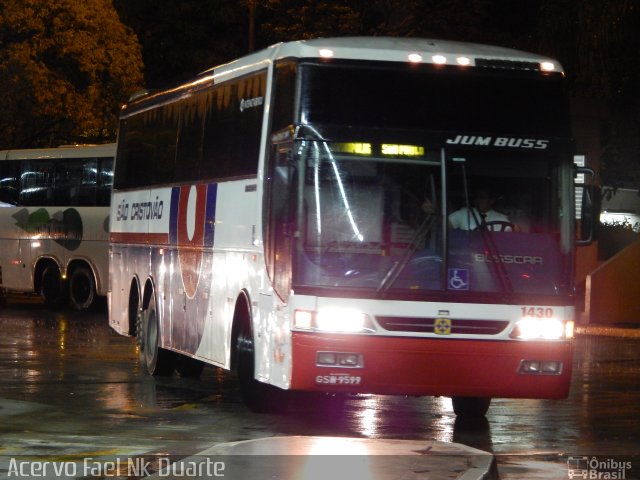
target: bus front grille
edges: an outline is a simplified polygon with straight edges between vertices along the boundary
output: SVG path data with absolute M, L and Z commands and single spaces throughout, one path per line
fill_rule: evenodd
M 376 316 L 376 319 L 381 327 L 389 331 L 415 332 L 424 333 L 436 333 L 437 318 Z M 497 320 L 451 319 L 451 326 L 449 334 L 497 335 L 503 331 L 510 323 L 505 320 Z

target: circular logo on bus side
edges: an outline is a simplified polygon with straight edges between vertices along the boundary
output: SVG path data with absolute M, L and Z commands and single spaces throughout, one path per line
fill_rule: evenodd
M 196 293 L 200 277 L 202 263 L 204 239 L 207 188 L 205 184 L 195 186 L 184 186 L 180 188 L 177 222 L 177 235 L 178 253 L 183 284 L 185 292 L 188 298 L 193 298 Z

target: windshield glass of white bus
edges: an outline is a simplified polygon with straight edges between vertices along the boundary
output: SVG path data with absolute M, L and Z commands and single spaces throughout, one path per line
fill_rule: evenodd
M 432 291 L 554 295 L 566 292 L 570 268 L 569 243 L 562 226 L 567 220 L 559 200 L 559 170 L 554 161 L 544 156 L 514 154 L 496 155 L 467 151 L 459 153 L 426 150 L 418 145 L 302 141 L 297 149 L 299 174 L 305 180 L 299 207 L 297 250 L 294 272 L 294 285 L 364 289 L 383 294 L 411 295 Z M 446 158 L 446 175 L 440 164 L 440 158 Z M 443 192 L 442 175 L 448 178 Z
M 298 219 L 299 228 L 302 232 L 296 265 L 296 280 L 305 285 L 362 288 L 381 290 L 390 287 L 439 290 L 442 282 L 441 272 L 442 258 L 440 191 L 440 166 L 436 155 L 431 155 L 420 145 L 374 144 L 364 142 L 332 143 L 317 141 L 303 141 L 297 151 L 301 153 L 299 163 L 304 179 L 302 218 Z

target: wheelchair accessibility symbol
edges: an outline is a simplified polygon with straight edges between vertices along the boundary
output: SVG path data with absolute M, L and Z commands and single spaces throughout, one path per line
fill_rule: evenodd
M 468 280 L 469 276 L 469 271 L 466 269 L 448 269 L 448 284 L 450 289 L 455 290 L 469 290 L 469 284 Z

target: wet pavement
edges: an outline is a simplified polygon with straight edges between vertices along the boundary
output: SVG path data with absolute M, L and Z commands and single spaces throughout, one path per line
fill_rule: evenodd
M 137 354 L 134 342 L 109 330 L 105 309 L 90 313 L 48 310 L 32 297 L 15 295 L 0 312 L 0 479 L 6 473 L 10 459 L 70 459 L 148 456 L 188 458 L 219 444 L 288 436 L 329 437 L 414 441 L 428 445 L 434 442 L 454 442 L 495 454 L 500 478 L 568 478 L 568 466 L 574 459 L 597 458 L 607 468 L 621 461 L 633 463 L 634 469 L 624 469 L 625 478 L 638 478 L 640 474 L 640 397 L 640 336 L 629 329 L 604 333 L 593 327 L 577 337 L 573 381 L 570 398 L 562 401 L 497 399 L 493 402 L 485 421 L 463 422 L 455 418 L 447 398 L 411 398 L 386 396 L 358 396 L 348 399 L 343 410 L 335 411 L 332 405 L 309 405 L 304 401 L 285 415 L 254 415 L 242 405 L 234 375 L 217 369 L 206 367 L 201 379 L 152 378 L 143 374 L 137 364 Z

